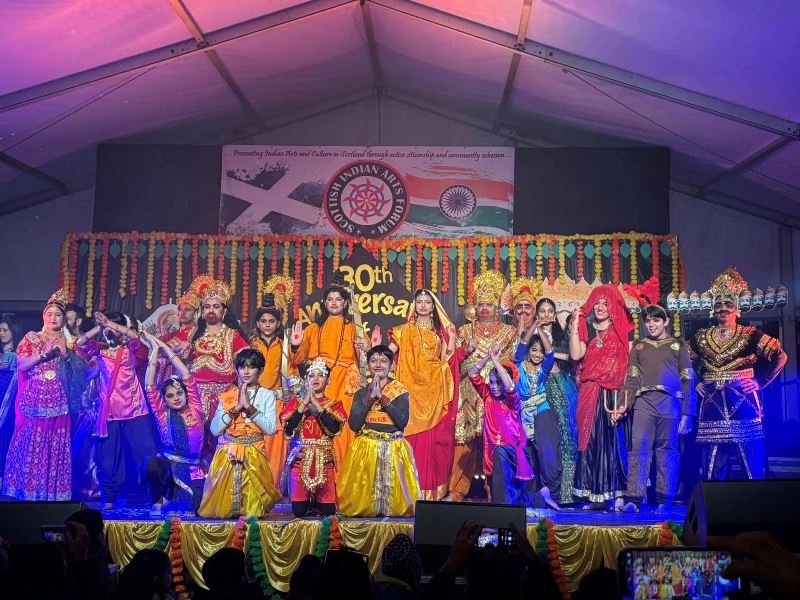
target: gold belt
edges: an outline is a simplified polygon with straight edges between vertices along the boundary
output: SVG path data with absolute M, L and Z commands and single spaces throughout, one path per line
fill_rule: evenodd
M 402 431 L 390 432 L 383 432 L 365 428 L 363 428 L 360 434 L 367 438 L 382 441 L 387 441 L 392 440 L 403 439 L 404 436 Z
M 333 446 L 332 438 L 328 437 L 317 439 L 301 439 L 295 438 L 292 443 L 293 445 L 300 446 Z
M 745 379 L 752 379 L 754 376 L 754 370 L 752 368 L 733 371 L 726 371 L 708 372 L 704 374 L 703 379 L 704 383 L 727 383 L 744 380 Z
M 264 441 L 264 435 L 253 435 L 233 436 L 225 433 L 222 437 L 222 441 L 225 443 L 237 444 L 246 445 L 251 445 L 260 442 Z

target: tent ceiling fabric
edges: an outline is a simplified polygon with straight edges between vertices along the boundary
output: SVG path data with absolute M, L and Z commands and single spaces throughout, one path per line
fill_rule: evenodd
M 765 205 L 773 216 L 800 217 L 800 79 L 796 75 L 800 46 L 796 30 L 800 9 L 795 3 L 739 3 L 734 11 L 725 1 L 654 3 L 625 0 L 590 3 L 574 0 L 338 0 L 236 0 L 129 0 L 123 4 L 87 0 L 52 0 L 32 2 L 0 2 L 0 19 L 6 26 L 0 45 L 5 60 L 0 68 L 0 152 L 30 168 L 20 169 L 0 161 L 0 213 L 62 194 L 64 189 L 37 175 L 37 170 L 75 190 L 92 184 L 96 144 L 119 139 L 157 143 L 217 143 L 244 139 L 304 116 L 321 120 L 331 106 L 350 113 L 383 96 L 443 119 L 450 118 L 512 141 L 543 145 L 666 145 L 672 147 L 674 185 L 731 205 Z M 576 71 L 524 54 L 543 50 L 537 43 L 596 62 L 633 81 L 645 77 L 719 100 L 722 107 L 753 109 L 763 121 L 742 122 L 609 81 L 580 69 Z M 520 29 L 528 32 L 525 53 L 515 52 L 513 44 Z M 47 94 L 18 105 L 36 85 Z M 780 131 L 752 123 L 776 122 Z M 138 57 L 151 57 L 158 62 L 150 66 Z

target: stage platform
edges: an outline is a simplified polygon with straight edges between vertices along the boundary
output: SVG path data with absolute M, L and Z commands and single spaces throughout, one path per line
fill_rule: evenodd
M 627 546 L 651 546 L 657 544 L 661 524 L 668 519 L 683 523 L 686 507 L 677 507 L 668 514 L 662 515 L 644 510 L 635 514 L 584 511 L 579 508 L 569 508 L 559 512 L 547 510 L 528 511 L 528 539 L 536 540 L 535 528 L 540 518 L 545 517 L 552 519 L 564 571 L 572 591 L 576 590 L 582 577 L 600 566 L 615 568 L 617 550 Z M 294 519 L 288 504 L 278 504 L 259 525 L 266 566 L 273 586 L 280 591 L 287 592 L 290 577 L 302 557 L 314 551 L 321 525 L 319 519 Z M 128 564 L 137 550 L 153 547 L 164 520 L 150 519 L 147 507 L 129 507 L 104 511 L 109 547 L 113 558 L 121 565 Z M 219 549 L 231 543 L 236 521 L 214 521 L 199 519 L 191 513 L 177 513 L 181 520 L 182 549 L 187 571 L 192 579 L 202 584 L 201 567 L 205 559 Z M 398 533 L 405 533 L 413 538 L 413 519 L 392 518 L 358 519 L 345 518 L 340 525 L 343 544 L 369 556 L 369 567 L 374 574 L 380 570 L 380 557 L 384 546 Z

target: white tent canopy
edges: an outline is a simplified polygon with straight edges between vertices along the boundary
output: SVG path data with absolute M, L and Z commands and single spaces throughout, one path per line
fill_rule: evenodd
M 163 143 L 220 143 L 267 139 L 276 127 L 385 97 L 499 135 L 512 143 L 543 146 L 656 144 L 672 147 L 674 190 L 800 228 L 800 6 L 795 0 L 675 2 L 547 0 L 233 0 L 129 0 L 121 3 L 93 0 L 0 1 L 0 56 L 0 216 L 93 186 L 97 143 L 108 141 Z

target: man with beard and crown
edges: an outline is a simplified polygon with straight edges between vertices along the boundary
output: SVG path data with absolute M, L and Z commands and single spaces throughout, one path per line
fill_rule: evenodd
M 709 291 L 713 299 L 713 316 L 717 322 L 716 326 L 698 331 L 690 341 L 692 351 L 699 358 L 698 373 L 703 381 L 696 386 L 700 403 L 696 442 L 703 446 L 703 478 L 719 480 L 730 478 L 731 462 L 738 458 L 747 479 L 762 479 L 765 475 L 766 460 L 762 419 L 763 410 L 760 392 L 776 378 L 786 363 L 787 357 L 779 341 L 755 327 L 738 324 L 739 298 L 747 289 L 747 284 L 736 270 L 728 268 L 713 281 Z
M 467 354 L 461 365 L 458 404 L 455 429 L 456 445 L 450 483 L 450 499 L 461 502 L 468 492 L 474 475 L 480 472 L 481 457 L 480 448 L 483 426 L 483 402 L 468 376 L 471 368 L 488 355 L 491 347 L 495 344 L 499 347 L 499 361 L 511 363 L 516 349 L 517 331 L 515 327 L 501 323 L 498 318 L 498 304 L 506 284 L 504 276 L 496 270 L 486 270 L 473 279 L 473 293 L 477 308 L 477 320 L 459 327 L 458 337 Z M 479 375 L 486 380 L 492 368 L 485 363 Z
M 196 277 L 189 288 L 201 300 L 201 313 L 195 332 L 190 338 L 191 346 L 189 353 L 189 368 L 200 390 L 204 420 L 207 425 L 215 413 L 219 400 L 219 394 L 232 385 L 237 377 L 233 359 L 239 351 L 250 346 L 246 340 L 246 335 L 235 316 L 228 308 L 231 296 L 229 285 L 208 275 Z
M 290 354 L 292 365 L 298 367 L 303 363 L 321 357 L 329 369 L 329 381 L 325 391 L 325 397 L 340 401 L 344 407 L 347 419 L 349 416 L 354 394 L 360 387 L 362 376 L 359 370 L 359 356 L 370 346 L 366 339 L 359 338 L 351 313 L 351 305 L 352 297 L 343 278 L 343 272 L 334 273 L 333 281 L 322 293 L 323 306 L 317 319 L 304 330 L 300 322 L 295 323 L 290 336 Z M 355 436 L 354 432 L 347 427 L 334 440 L 337 463 L 341 465 Z
M 282 275 L 273 275 L 263 285 L 263 302 L 256 312 L 254 332 L 250 338 L 250 345 L 264 356 L 266 365 L 260 376 L 259 382 L 262 387 L 273 391 L 276 397 L 277 413 L 280 415 L 284 405 L 284 395 L 282 383 L 290 374 L 288 347 L 288 340 L 284 328 L 288 318 L 287 309 L 294 290 L 294 282 L 289 278 Z M 280 481 L 285 462 L 288 443 L 282 432 L 279 422 L 275 433 L 265 437 L 265 444 L 270 465 L 277 486 Z

